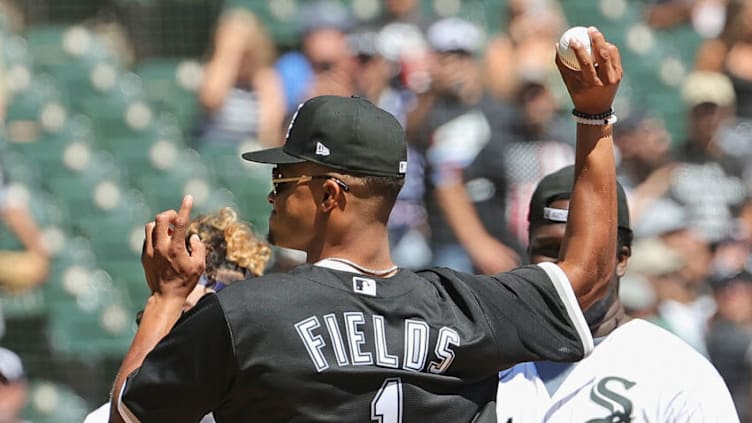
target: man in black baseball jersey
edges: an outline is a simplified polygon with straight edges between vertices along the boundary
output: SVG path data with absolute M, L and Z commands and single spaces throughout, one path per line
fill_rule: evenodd
M 558 64 L 575 106 L 580 111 L 574 188 L 566 239 L 558 264 L 541 264 L 491 276 L 477 276 L 440 268 L 414 273 L 394 266 L 389 255 L 386 224 L 405 171 L 406 144 L 401 126 L 392 116 L 363 99 L 326 96 L 313 98 L 300 107 L 290 127 L 285 147 L 243 154 L 249 160 L 277 164 L 272 178 L 270 236 L 277 245 L 306 251 L 308 263 L 283 274 L 272 274 L 229 286 L 217 295 L 208 295 L 181 317 L 181 305 L 202 272 L 205 250 L 195 237 L 186 250 L 185 232 L 193 201 L 187 196 L 179 211 L 162 212 L 147 226 L 143 266 L 152 291 L 139 328 L 114 385 L 112 422 L 191 422 L 212 411 L 218 422 L 344 422 L 473 421 L 495 398 L 498 370 L 522 361 L 538 360 L 571 361 L 580 359 L 592 349 L 592 339 L 581 311 L 602 296 L 614 267 L 616 238 L 616 197 L 611 118 L 594 118 L 610 108 L 622 75 L 618 50 L 593 28 L 591 35 L 596 64 L 581 45 L 574 46 L 583 71 L 574 72 Z

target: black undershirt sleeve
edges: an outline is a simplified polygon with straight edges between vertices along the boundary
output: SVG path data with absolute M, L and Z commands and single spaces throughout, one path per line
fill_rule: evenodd
M 170 332 L 146 357 L 141 367 L 133 372 L 128 378 L 121 401 L 126 408 L 142 422 L 179 423 L 199 421 L 204 415 L 218 407 L 232 383 L 237 367 L 231 335 L 221 307 L 215 295 L 211 294 L 201 299 L 195 307 L 183 315 Z

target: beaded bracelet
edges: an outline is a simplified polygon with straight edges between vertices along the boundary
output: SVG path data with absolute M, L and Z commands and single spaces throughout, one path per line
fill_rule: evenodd
M 611 108 L 606 112 L 598 114 L 589 114 L 579 111 L 575 109 L 572 110 L 573 119 L 578 123 L 590 125 L 607 125 L 616 123 L 618 119 L 614 112 L 613 108 Z

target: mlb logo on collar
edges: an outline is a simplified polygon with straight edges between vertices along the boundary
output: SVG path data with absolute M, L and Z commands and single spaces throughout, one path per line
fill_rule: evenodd
M 353 286 L 353 291 L 360 294 L 372 296 L 376 296 L 376 280 L 356 276 L 352 278 Z

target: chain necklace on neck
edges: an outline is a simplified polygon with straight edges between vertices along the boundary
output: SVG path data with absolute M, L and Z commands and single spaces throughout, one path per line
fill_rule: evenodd
M 391 274 L 395 272 L 399 269 L 396 265 L 392 266 L 392 267 L 381 270 L 372 269 L 361 266 L 354 262 L 347 259 L 334 257 L 330 257 L 324 260 L 326 260 L 338 262 L 349 266 L 363 273 L 379 277 L 383 277 Z

